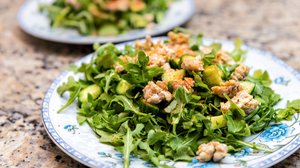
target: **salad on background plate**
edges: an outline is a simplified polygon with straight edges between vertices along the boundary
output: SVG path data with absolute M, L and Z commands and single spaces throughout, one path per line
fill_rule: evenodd
M 181 25 L 188 21 L 194 13 L 195 6 L 193 0 L 28 0 L 19 9 L 17 18 L 21 28 L 30 35 L 47 40 L 58 42 L 76 44 L 92 44 L 96 42 L 102 43 L 113 42 L 120 42 L 142 38 L 148 35 L 152 36 L 164 33 Z
M 154 28 L 156 23 L 160 23 L 164 18 L 166 11 L 174 0 L 56 0 L 51 4 L 40 4 L 40 11 L 46 13 L 50 20 L 50 23 L 53 28 L 64 27 L 74 28 L 78 29 L 79 33 L 83 35 L 100 36 L 114 36 L 126 33 L 132 29 L 144 28 L 149 29 Z
M 247 51 L 242 49 L 242 39 L 235 39 L 235 49 L 231 52 L 224 50 L 221 43 L 214 42 L 209 45 L 204 45 L 201 32 L 197 37 L 190 36 L 186 30 L 180 28 L 168 33 L 166 40 L 159 39 L 157 43 L 153 42 L 150 36 L 146 36 L 145 41 L 136 40 L 134 45 L 125 45 L 124 49 L 119 49 L 111 43 L 102 45 L 94 44 L 95 51 L 89 63 L 83 63 L 78 67 L 73 64 L 66 70 L 84 74 L 84 78 L 76 80 L 70 75 L 67 81 L 57 88 L 57 92 L 61 97 L 67 92 L 71 93 L 68 102 L 56 112 L 63 113 L 66 108 L 78 99 L 77 117 L 78 125 L 88 124 L 99 137 L 100 143 L 113 146 L 116 151 L 122 153 L 124 167 L 129 167 L 132 156 L 148 161 L 159 167 L 171 167 L 178 162 L 202 162 L 217 163 L 228 157 L 239 156 L 242 151 L 249 153 L 249 149 L 266 154 L 274 152 L 280 148 L 272 148 L 262 143 L 253 143 L 244 140 L 250 137 L 258 135 L 280 141 L 282 137 L 277 134 L 288 135 L 294 131 L 287 128 L 286 120 L 296 120 L 293 125 L 299 120 L 295 118 L 300 110 L 300 99 L 287 102 L 286 108 L 273 108 L 283 98 L 270 87 L 272 82 L 267 71 L 253 69 L 253 75 L 249 75 L 250 68 L 245 62 Z M 171 160 L 175 161 L 172 165 L 168 164 Z M 284 131 L 278 133 L 278 129 Z

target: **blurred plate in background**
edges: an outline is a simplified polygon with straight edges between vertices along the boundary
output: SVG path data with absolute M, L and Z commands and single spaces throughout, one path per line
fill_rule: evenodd
M 164 20 L 160 23 L 156 25 L 153 29 L 142 29 L 132 30 L 125 34 L 121 34 L 116 36 L 88 36 L 79 34 L 76 29 L 66 28 L 61 28 L 53 29 L 50 25 L 48 17 L 39 11 L 39 4 L 51 4 L 54 0 L 29 0 L 21 6 L 18 12 L 17 18 L 20 26 L 25 32 L 33 36 L 43 39 L 51 41 L 63 43 L 78 44 L 92 44 L 95 42 L 103 43 L 110 42 L 116 43 L 145 37 L 147 35 L 155 36 L 166 32 L 172 29 L 185 23 L 193 15 L 195 6 L 193 0 L 181 0 L 175 1 L 167 11 Z

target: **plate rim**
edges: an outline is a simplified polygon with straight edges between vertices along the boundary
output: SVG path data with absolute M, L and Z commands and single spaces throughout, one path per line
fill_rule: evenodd
M 84 41 L 73 39 L 60 39 L 45 35 L 39 33 L 35 31 L 31 31 L 29 27 L 23 22 L 26 22 L 20 18 L 22 18 L 21 16 L 25 9 L 26 11 L 26 7 L 32 3 L 36 3 L 34 2 L 39 0 L 28 0 L 22 4 L 19 9 L 17 13 L 17 20 L 20 28 L 25 32 L 30 35 L 43 40 L 55 42 L 59 43 L 72 44 L 90 45 L 94 43 L 94 42 L 105 43 L 110 42 L 115 43 L 119 43 L 128 41 L 141 38 L 144 38 L 146 35 L 155 36 L 165 33 L 181 25 L 182 25 L 191 19 L 194 14 L 195 8 L 195 4 L 194 0 L 187 0 L 191 7 L 192 7 L 182 21 L 177 23 L 174 27 L 167 27 L 161 30 L 150 33 L 141 34 L 133 37 L 127 37 L 120 39 L 117 38 L 113 40 L 100 40 L 96 38 L 97 37 L 102 37 L 100 36 L 95 36 L 95 39 L 96 40 L 90 41 Z M 94 36 L 90 36 L 93 37 L 94 37 Z
M 106 166 L 107 168 L 111 167 L 103 163 L 101 163 L 90 159 L 88 160 L 95 164 L 90 163 L 75 155 L 66 149 L 68 147 L 70 148 L 84 157 L 85 156 L 72 148 L 62 139 L 61 140 L 65 145 L 61 145 L 52 134 L 47 125 L 45 119 L 49 119 L 49 105 L 50 99 L 52 95 L 56 91 L 54 89 L 58 84 L 70 71 L 65 70 L 57 76 L 55 80 L 51 83 L 46 92 L 43 100 L 42 111 L 41 117 L 42 117 L 43 124 L 47 133 L 52 141 L 65 153 L 77 161 L 87 166 L 94 167 L 99 167 Z M 259 162 L 247 167 L 251 168 L 262 167 L 269 167 L 278 163 L 290 156 L 300 148 L 300 135 L 296 135 L 294 140 L 293 140 L 286 145 L 283 151 L 271 157 L 264 161 Z M 265 57 L 267 57 L 287 70 L 300 81 L 300 73 L 282 60 L 266 52 L 256 48 L 246 45 L 242 45 L 245 49 L 249 51 L 253 51 Z M 212 38 L 208 38 L 204 37 L 203 39 L 204 41 L 219 42 L 225 44 L 229 44 L 234 45 L 234 42 L 226 40 L 221 40 Z M 73 63 L 79 63 L 84 61 L 88 59 L 92 53 L 90 53 L 76 61 Z M 126 45 L 124 44 L 132 43 L 136 40 L 124 42 L 115 45 L 116 47 Z M 153 37 L 153 39 L 166 38 L 166 36 L 161 36 L 159 37 Z M 51 127 L 53 127 L 51 121 L 50 123 Z M 295 142 L 296 146 L 292 147 Z M 273 158 L 276 160 L 269 160 Z M 48 116 L 45 116 L 47 112 Z M 54 131 L 57 135 L 59 134 Z

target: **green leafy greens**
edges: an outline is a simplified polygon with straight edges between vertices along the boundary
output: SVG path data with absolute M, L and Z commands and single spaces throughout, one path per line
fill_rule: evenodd
M 87 123 L 99 137 L 100 142 L 114 146 L 116 150 L 124 154 L 124 167 L 129 167 L 129 158 L 131 154 L 144 160 L 153 162 L 156 166 L 167 168 L 172 167 L 161 163 L 169 160 L 190 162 L 196 154 L 199 145 L 213 141 L 224 143 L 228 146 L 228 153 L 234 153 L 247 147 L 268 152 L 274 152 L 270 148 L 259 144 L 244 142 L 243 138 L 262 131 L 269 128 L 270 123 L 280 124 L 281 120 L 291 120 L 295 113 L 300 113 L 300 100 L 288 101 L 286 109 L 274 109 L 273 106 L 282 99 L 270 86 L 272 82 L 268 73 L 260 70 L 255 71 L 253 75 L 246 78 L 246 82 L 251 83 L 253 87 L 249 93 L 260 104 L 250 114 L 246 114 L 241 107 L 234 103 L 234 101 L 224 94 L 225 99 L 220 97 L 213 93 L 211 87 L 204 77 L 203 73 L 185 70 L 185 77 L 191 78 L 194 82 L 191 89 L 184 88 L 182 82 L 178 88 L 174 88 L 172 82 L 166 81 L 167 89 L 172 95 L 172 101 L 161 100 L 158 104 L 151 104 L 145 100 L 145 95 L 143 90 L 150 80 L 156 82 L 161 80 L 164 73 L 163 67 L 148 67 L 150 58 L 145 52 L 128 45 L 123 49 L 117 49 L 111 42 L 103 45 L 95 44 L 95 52 L 90 63 L 82 63 L 79 68 L 73 64 L 67 69 L 79 73 L 83 73 L 86 78 L 76 81 L 72 76 L 56 90 L 59 95 L 64 96 L 66 91 L 70 93 L 70 97 L 65 106 L 58 110 L 59 113 L 75 101 L 82 91 L 88 92 L 79 104 L 77 117 L 77 121 L 80 125 Z M 204 68 L 213 65 L 218 71 L 219 79 L 224 82 L 229 80 L 231 75 L 240 64 L 228 65 L 213 62 L 222 47 L 220 43 L 214 43 L 209 46 L 204 46 L 201 33 L 196 37 L 192 37 L 188 39 L 191 51 L 201 55 Z M 236 62 L 242 62 L 247 51 L 241 49 L 242 41 L 238 38 L 235 42 L 235 50 L 228 55 Z M 227 102 L 231 103 L 229 109 L 224 113 L 221 109 L 221 103 Z M 119 56 L 136 57 L 136 61 L 129 60 L 125 63 Z M 209 47 L 213 50 L 208 54 L 203 54 L 200 47 Z M 114 67 L 117 62 L 124 68 L 124 72 L 117 72 Z M 92 85 L 97 89 L 97 94 L 93 94 L 95 90 L 84 89 Z M 177 33 L 181 31 L 192 33 L 180 28 L 173 31 Z M 160 95 L 156 89 L 152 94 Z M 83 14 L 77 17 L 89 18 Z M 165 45 L 169 45 L 167 40 Z

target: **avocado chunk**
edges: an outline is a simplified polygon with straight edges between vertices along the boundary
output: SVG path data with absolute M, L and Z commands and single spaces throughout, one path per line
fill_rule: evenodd
M 180 61 L 180 58 L 177 58 L 177 57 L 173 59 L 169 62 L 171 67 L 174 69 L 180 68 L 180 63 L 179 65 Z
M 207 67 L 206 67 L 203 72 L 203 82 L 209 86 L 209 87 L 213 87 L 214 86 L 220 85 L 220 84 L 222 81 L 221 74 L 219 70 L 216 65 L 211 65 Z
M 177 71 L 168 72 L 163 74 L 162 76 L 162 80 L 168 82 L 172 82 L 180 80 L 185 76 L 185 70 L 175 70 Z
M 249 94 L 251 94 L 254 89 L 255 85 L 254 83 L 247 81 L 239 81 L 240 84 L 242 88 L 242 91 L 244 91 L 248 93 Z
M 117 35 L 119 34 L 119 30 L 118 30 L 117 26 L 116 26 L 112 24 L 107 24 L 101 27 L 100 28 L 98 32 L 98 35 L 101 36 L 112 36 Z
M 130 21 L 132 25 L 136 28 L 143 28 L 147 26 L 148 25 L 148 21 L 144 18 L 145 17 L 139 14 L 131 14 L 130 17 Z
M 89 92 L 92 96 L 94 100 L 95 99 L 102 93 L 102 89 L 96 84 L 92 84 L 94 85 L 91 85 L 80 91 L 78 99 L 80 103 L 87 102 L 88 100 L 88 94 Z
M 220 116 L 215 116 L 209 117 L 207 118 L 211 120 L 211 125 L 213 129 L 216 129 L 221 128 L 227 126 L 227 123 L 223 116 L 224 115 L 218 115 Z
M 131 87 L 131 84 L 126 81 L 127 80 L 122 79 L 118 84 L 116 88 L 116 92 L 119 94 L 125 94 L 127 90 Z
M 222 79 L 226 78 L 225 77 L 225 75 L 223 71 L 217 66 L 216 66 L 219 71 L 219 73 Z
M 141 111 L 145 113 L 149 113 L 156 114 L 159 112 L 159 108 L 155 105 L 147 103 L 145 100 L 146 99 L 142 99 L 140 102 L 140 105 L 139 106 Z

